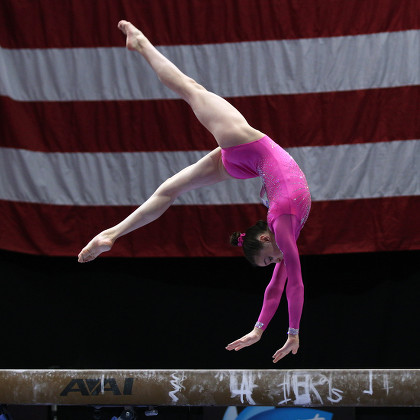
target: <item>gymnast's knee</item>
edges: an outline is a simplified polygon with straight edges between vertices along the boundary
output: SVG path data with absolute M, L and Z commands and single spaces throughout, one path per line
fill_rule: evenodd
M 190 101 L 199 95 L 203 94 L 203 93 L 207 92 L 207 89 L 189 76 L 187 76 L 184 87 L 185 91 L 185 100 Z

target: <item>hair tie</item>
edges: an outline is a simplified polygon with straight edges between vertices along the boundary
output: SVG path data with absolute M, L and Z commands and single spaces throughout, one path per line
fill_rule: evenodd
M 238 241 L 238 246 L 240 247 L 244 246 L 243 245 L 244 238 L 246 234 L 245 233 L 241 233 L 238 238 L 237 243 Z

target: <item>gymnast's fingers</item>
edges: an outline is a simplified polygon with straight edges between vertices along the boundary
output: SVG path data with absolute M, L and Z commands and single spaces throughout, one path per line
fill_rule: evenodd
M 241 343 L 241 339 L 237 340 L 229 344 L 228 345 L 226 348 L 228 350 L 232 350 L 237 348 Z
M 249 337 L 246 336 L 239 339 L 230 344 L 226 347 L 229 350 L 239 350 L 249 345 Z
M 276 363 L 283 358 L 289 353 L 284 351 L 278 350 L 273 356 L 273 363 Z

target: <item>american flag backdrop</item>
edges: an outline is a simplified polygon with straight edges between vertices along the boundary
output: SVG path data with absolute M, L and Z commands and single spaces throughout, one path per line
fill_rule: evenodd
M 243 113 L 251 125 L 264 132 L 289 151 L 306 174 L 313 198 L 312 211 L 298 241 L 300 253 L 311 254 L 420 249 L 420 0 L 7 0 L 0 2 L 0 249 L 48 255 L 76 255 L 94 235 L 120 221 L 149 197 L 162 181 L 216 147 L 213 137 L 196 121 L 188 106 L 160 83 L 139 54 L 125 50 L 125 38 L 116 26 L 120 18 L 132 21 L 175 64 L 210 90 L 226 98 Z M 259 179 L 243 181 L 233 180 L 183 195 L 159 220 L 118 240 L 109 256 L 231 256 L 241 254 L 227 243 L 230 232 L 245 229 L 267 213 L 259 201 Z

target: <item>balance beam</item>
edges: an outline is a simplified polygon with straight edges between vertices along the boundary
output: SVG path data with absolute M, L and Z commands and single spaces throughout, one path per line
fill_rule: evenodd
M 337 370 L 332 370 L 0 370 L 0 403 L 5 404 L 47 405 L 148 406 L 249 406 L 253 405 L 276 406 L 306 406 L 311 407 L 348 406 L 407 407 L 420 406 L 420 369 L 366 370 Z

